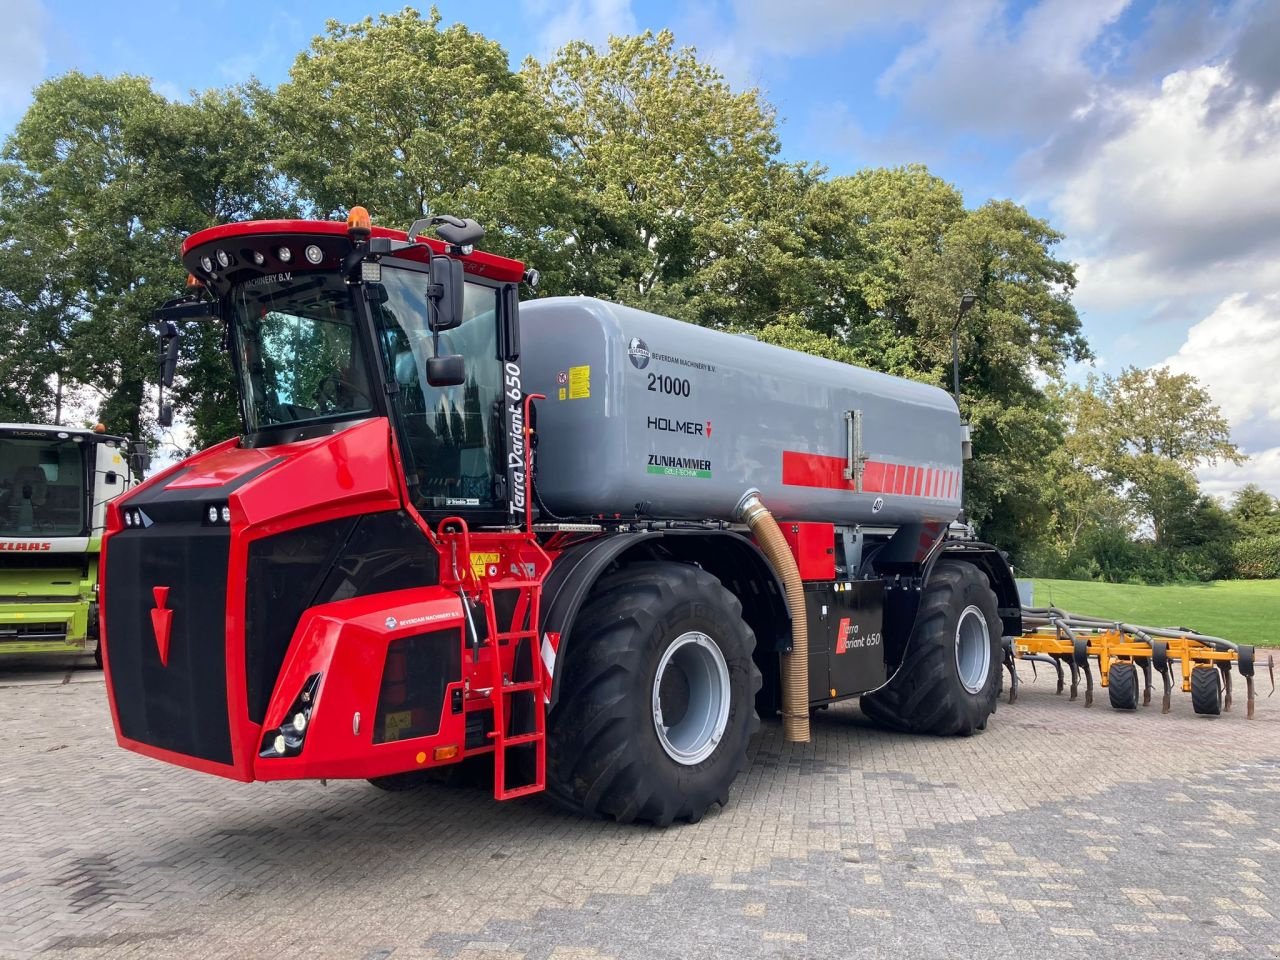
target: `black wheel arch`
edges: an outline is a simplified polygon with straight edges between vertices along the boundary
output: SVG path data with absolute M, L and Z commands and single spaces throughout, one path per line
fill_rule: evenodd
M 791 621 L 781 580 L 765 556 L 750 539 L 732 530 L 678 529 L 631 531 L 600 536 L 568 547 L 556 560 L 543 585 L 541 632 L 559 632 L 558 662 L 573 644 L 573 625 L 587 597 L 600 577 L 617 565 L 644 560 L 664 560 L 695 564 L 717 578 L 742 604 L 744 620 L 757 636 L 756 660 L 764 676 L 764 690 L 768 690 L 778 674 L 776 653 L 790 641 Z M 562 670 L 555 670 L 549 707 L 554 707 L 558 699 Z
M 1022 632 L 1021 602 L 1013 572 L 1005 556 L 997 547 L 981 541 L 947 539 L 942 524 L 911 524 L 902 526 L 883 547 L 870 554 L 864 564 L 863 574 L 876 574 L 883 578 L 886 584 L 884 622 L 886 658 L 892 669 L 902 662 L 907 643 L 915 628 L 919 613 L 920 596 L 940 560 L 969 563 L 985 574 L 995 594 L 1004 636 L 1019 636 Z

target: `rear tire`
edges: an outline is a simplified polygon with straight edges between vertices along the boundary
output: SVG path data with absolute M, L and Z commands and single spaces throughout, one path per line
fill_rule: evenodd
M 1108 690 L 1111 706 L 1118 710 L 1137 710 L 1139 688 L 1137 671 L 1133 663 L 1121 661 L 1110 664 L 1108 672 Z
M 1222 711 L 1222 692 L 1218 670 L 1211 666 L 1194 666 L 1191 673 L 1191 693 L 1193 709 L 1197 715 L 1218 716 Z
M 644 821 L 664 826 L 679 818 L 696 823 L 713 803 L 726 804 L 730 786 L 745 764 L 749 737 L 760 725 L 753 705 L 762 678 L 752 659 L 756 638 L 742 618 L 740 602 L 715 577 L 695 566 L 676 563 L 639 563 L 600 580 L 573 625 L 557 701 L 548 721 L 547 789 L 552 798 L 577 812 L 629 822 Z
M 997 600 L 984 573 L 966 562 L 941 560 L 934 569 L 921 599 L 916 625 L 905 651 L 904 661 L 886 686 L 861 698 L 860 707 L 869 718 L 886 727 L 907 732 L 967 736 L 985 728 L 989 716 L 996 710 L 1003 650 L 1002 629 Z

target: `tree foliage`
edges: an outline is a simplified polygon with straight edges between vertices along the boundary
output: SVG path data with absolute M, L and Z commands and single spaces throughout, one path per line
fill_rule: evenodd
M 364 204 L 378 222 L 406 229 L 415 220 L 434 212 L 473 217 L 489 229 L 485 248 L 515 256 L 536 257 L 547 252 L 545 231 L 556 226 L 552 203 L 558 190 L 551 152 L 552 116 L 527 92 L 522 77 L 509 69 L 507 54 L 500 45 L 458 24 L 441 29 L 441 15 L 434 9 L 425 17 L 410 7 L 395 15 L 384 14 L 348 26 L 332 20 L 306 50 L 298 54 L 286 82 L 273 91 L 258 89 L 256 99 L 275 136 L 278 164 L 321 218 L 344 217 L 351 205 Z
M 570 42 L 546 64 L 526 60 L 522 73 L 548 112 L 557 117 L 557 170 L 569 193 L 567 248 L 572 252 L 564 285 L 574 292 L 620 300 L 696 322 L 712 324 L 725 322 L 738 306 L 722 283 L 722 264 L 751 248 L 753 231 L 768 206 L 769 179 L 778 147 L 774 112 L 755 91 L 737 93 L 689 48 L 677 48 L 670 31 L 611 39 L 603 52 L 582 41 Z
M 171 103 L 153 91 L 146 78 L 88 76 L 73 72 L 38 86 L 31 107 L 5 145 L 0 194 L 0 242 L 6 261 L 0 275 L 0 322 L 38 380 L 26 395 L 30 414 L 56 415 L 59 388 L 80 386 L 96 397 L 98 418 L 117 431 L 141 437 L 151 422 L 144 405 L 147 384 L 155 381 L 158 347 L 150 320 L 152 309 L 182 287 L 185 273 L 176 255 L 182 239 L 193 230 L 231 219 L 276 214 L 290 206 L 273 175 L 262 127 L 238 90 L 210 91 L 186 103 Z M 186 382 L 178 390 L 179 403 L 203 444 L 234 432 L 236 417 L 227 364 L 214 329 L 194 328 L 187 338 Z

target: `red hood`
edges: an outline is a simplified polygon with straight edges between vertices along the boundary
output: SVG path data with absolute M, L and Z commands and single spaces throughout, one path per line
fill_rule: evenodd
M 390 454 L 389 423 L 383 418 L 371 419 L 329 436 L 268 447 L 244 448 L 234 439 L 204 451 L 147 481 L 111 503 L 113 508 L 159 501 L 226 501 L 231 506 L 234 523 L 251 525 L 282 520 L 303 513 L 340 511 L 358 503 L 365 509 L 394 509 L 400 502 Z

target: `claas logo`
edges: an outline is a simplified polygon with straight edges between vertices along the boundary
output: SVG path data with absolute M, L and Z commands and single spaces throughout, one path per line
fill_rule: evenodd
M 35 552 L 50 551 L 52 548 L 52 542 L 24 541 L 0 541 L 0 552 Z

